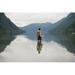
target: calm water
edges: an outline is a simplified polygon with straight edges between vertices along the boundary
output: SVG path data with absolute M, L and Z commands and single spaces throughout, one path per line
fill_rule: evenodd
M 6 45 L 5 51 L 0 54 L 0 61 L 14 61 L 12 62 L 17 61 L 75 61 L 75 55 L 74 54 L 69 52 L 65 47 L 59 44 L 53 40 L 51 40 L 56 38 L 52 36 L 51 35 L 49 41 L 50 42 L 46 41 L 41 42 L 43 43 L 43 46 L 40 54 L 39 55 L 36 47 L 37 45 L 37 41 L 35 40 L 31 40 L 26 37 L 28 36 L 21 35 L 19 36 L 17 36 L 7 47 Z

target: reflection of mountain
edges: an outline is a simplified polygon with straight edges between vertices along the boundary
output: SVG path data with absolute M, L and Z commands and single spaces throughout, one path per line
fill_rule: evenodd
M 56 27 L 52 30 L 51 31 L 50 33 L 52 33 L 57 36 L 58 36 L 59 40 L 60 41 L 56 40 L 54 41 L 58 41 L 56 42 L 60 43 L 66 47 L 69 51 L 75 53 L 75 13 L 71 13 L 65 18 L 64 18 L 58 22 L 56 23 L 54 23 L 58 26 Z
M 34 23 L 32 24 L 31 24 L 22 28 L 21 29 L 27 32 L 26 33 L 27 38 L 31 39 L 32 40 L 36 40 L 36 33 L 38 28 L 40 27 L 42 30 L 44 34 L 46 42 L 47 40 L 48 42 L 49 38 L 45 36 L 49 36 L 48 31 L 53 28 L 53 24 L 49 23 Z
M 6 17 L 4 13 L 0 13 L 0 52 L 2 52 L 8 44 L 10 44 L 11 41 L 15 38 L 14 34 L 18 34 L 18 33 L 22 32 L 19 28 L 14 25 L 16 24 L 14 24 Z
M 8 34 L 5 32 L 4 32 L 0 34 L 0 52 L 4 51 L 4 50 L 8 44 L 9 45 L 11 42 L 11 41 L 15 39 L 15 37 L 10 34 Z

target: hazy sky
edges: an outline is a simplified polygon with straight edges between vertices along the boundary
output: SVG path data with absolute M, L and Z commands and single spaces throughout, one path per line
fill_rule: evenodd
M 12 22 L 13 22 L 18 26 L 22 26 L 20 27 L 25 26 L 32 23 L 40 23 L 49 22 L 54 23 L 63 18 L 64 17 L 65 17 L 69 14 L 67 13 L 6 13 L 6 16 L 10 18 Z

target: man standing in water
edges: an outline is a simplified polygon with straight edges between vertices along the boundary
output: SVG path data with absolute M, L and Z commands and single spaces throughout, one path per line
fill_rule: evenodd
M 37 33 L 37 38 L 38 42 L 40 42 L 41 44 L 42 38 L 42 33 L 41 28 L 38 28 Z
M 42 33 L 41 28 L 38 28 L 37 33 L 37 47 L 38 53 L 40 53 L 42 46 Z

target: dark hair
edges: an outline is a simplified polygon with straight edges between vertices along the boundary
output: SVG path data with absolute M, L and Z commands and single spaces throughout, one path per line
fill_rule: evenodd
M 41 28 L 38 28 L 38 30 L 41 30 Z

